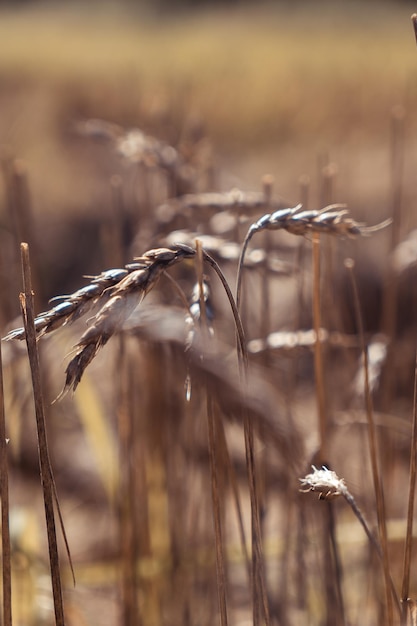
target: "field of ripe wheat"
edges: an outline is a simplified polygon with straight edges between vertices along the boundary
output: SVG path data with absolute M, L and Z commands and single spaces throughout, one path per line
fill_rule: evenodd
M 188 626 L 403 625 L 415 623 L 417 583 L 412 559 L 417 442 L 415 386 L 417 292 L 416 287 L 417 48 L 408 3 L 338 2 L 275 3 L 164 12 L 116 4 L 32 5 L 0 9 L 0 329 L 0 460 L 2 615 L 3 626 Z

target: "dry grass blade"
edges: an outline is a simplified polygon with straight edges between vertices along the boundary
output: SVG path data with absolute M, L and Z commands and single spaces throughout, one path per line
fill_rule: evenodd
M 4 626 L 12 626 L 12 601 L 11 578 L 11 550 L 10 539 L 9 516 L 9 492 L 8 459 L 4 399 L 2 354 L 0 341 L 0 487 L 1 509 L 2 558 L 2 576 L 3 598 L 3 622 Z
M 323 361 L 322 344 L 319 339 L 321 324 L 321 304 L 320 281 L 320 238 L 319 234 L 315 232 L 313 236 L 312 248 L 313 262 L 313 277 L 314 281 L 313 288 L 313 320 L 316 339 L 314 346 L 314 366 L 317 412 L 319 423 L 320 446 L 318 456 L 322 463 L 327 459 L 327 411 Z
M 206 252 L 202 250 L 205 261 L 213 268 L 220 280 L 225 291 L 231 307 L 235 325 L 237 337 L 237 342 L 238 354 L 242 359 L 245 367 L 247 364 L 247 354 L 244 330 L 237 306 L 228 282 L 216 261 Z
M 21 243 L 23 277 L 24 281 L 24 291 L 21 295 L 21 301 L 22 313 L 25 324 L 26 340 L 31 371 L 34 397 L 38 439 L 38 446 L 40 470 L 44 501 L 47 530 L 51 574 L 56 626 L 64 626 L 65 622 L 59 561 L 54 514 L 54 487 L 51 470 L 45 422 L 39 362 L 36 341 L 33 306 L 33 296 L 30 273 L 29 249 L 27 244 Z

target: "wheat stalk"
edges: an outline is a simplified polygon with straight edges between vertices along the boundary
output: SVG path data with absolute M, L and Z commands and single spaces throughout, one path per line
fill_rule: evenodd
M 4 400 L 3 367 L 1 344 L 0 341 L 0 490 L 1 512 L 1 534 L 2 556 L 2 587 L 3 607 L 2 616 L 4 626 L 12 626 L 12 605 L 11 546 L 9 517 L 10 513 L 9 490 L 8 453 L 7 448 L 8 440 L 6 437 L 6 421 Z

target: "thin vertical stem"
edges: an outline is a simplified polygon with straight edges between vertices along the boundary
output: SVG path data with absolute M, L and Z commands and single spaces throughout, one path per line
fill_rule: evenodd
M 41 480 L 43 492 L 49 551 L 50 566 L 56 626 L 64 626 L 65 624 L 59 561 L 54 514 L 54 489 L 48 447 L 43 400 L 39 362 L 34 321 L 34 316 L 33 296 L 28 243 L 21 243 L 22 267 L 24 290 L 20 295 L 21 306 L 25 329 L 27 347 L 32 379 L 38 440 L 38 448 Z
M 210 393 L 206 389 L 207 413 L 208 439 L 208 446 L 210 465 L 210 470 L 213 522 L 215 539 L 216 559 L 217 588 L 220 613 L 220 620 L 221 626 L 227 626 L 228 622 L 227 607 L 227 597 L 225 563 L 223 537 L 221 519 L 220 499 L 218 469 L 218 455 L 216 447 L 216 418 L 213 398 Z M 201 328 L 204 339 L 204 343 L 208 342 L 209 336 L 204 295 L 203 272 L 203 255 L 201 242 L 196 239 L 196 270 L 199 289 L 199 301 Z
M 321 325 L 321 300 L 320 277 L 321 273 L 320 262 L 320 235 L 314 232 L 312 241 L 313 265 L 313 324 L 316 337 L 314 348 L 314 364 L 316 387 L 316 396 L 319 426 L 319 441 L 318 462 L 323 466 L 327 461 L 327 420 L 322 346 L 320 339 Z M 333 600 L 334 596 L 332 588 L 336 583 L 337 601 L 340 613 L 341 624 L 345 622 L 343 596 L 341 586 L 341 570 L 335 534 L 335 527 L 331 502 L 329 504 L 326 514 L 325 548 L 330 560 L 326 563 L 327 569 L 326 581 L 329 600 Z M 332 607 L 329 601 L 328 612 L 328 620 L 336 618 L 331 612 Z
M 361 345 L 364 363 L 365 381 L 365 393 L 366 409 L 368 428 L 368 437 L 370 452 L 372 472 L 376 502 L 379 533 L 382 549 L 384 578 L 388 617 L 388 624 L 393 625 L 393 596 L 395 591 L 392 587 L 388 554 L 388 547 L 383 486 L 378 464 L 378 457 L 372 398 L 369 383 L 368 350 L 365 344 L 363 324 L 356 281 L 354 273 L 354 261 L 351 259 L 346 259 L 345 265 L 349 271 L 352 289 L 355 314 Z M 401 610 L 398 598 L 394 597 L 398 609 Z
M 319 425 L 319 464 L 325 464 L 327 457 L 326 432 L 326 410 L 324 381 L 322 348 L 320 340 L 321 321 L 320 298 L 320 235 L 314 232 L 312 241 L 313 261 L 313 322 L 316 339 L 314 349 L 314 357 L 316 388 L 316 397 Z
M 1 345 L 0 340 L 0 486 L 1 508 L 2 549 L 2 566 L 3 588 L 3 626 L 12 626 L 12 602 L 11 579 L 11 554 L 10 539 L 9 516 L 9 497 L 8 474 L 7 446 L 4 402 L 3 375 Z
M 412 433 L 410 459 L 409 480 L 408 510 L 407 519 L 407 526 L 405 544 L 404 560 L 401 599 L 405 607 L 409 592 L 411 562 L 412 542 L 413 519 L 414 511 L 414 507 L 417 465 L 416 459 L 417 453 L 417 354 L 416 356 L 414 387 L 414 399 L 413 414 Z

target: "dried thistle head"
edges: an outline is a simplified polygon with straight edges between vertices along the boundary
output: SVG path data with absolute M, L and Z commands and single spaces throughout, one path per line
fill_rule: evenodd
M 319 493 L 319 499 L 327 500 L 341 495 L 345 496 L 347 489 L 344 479 L 340 479 L 334 471 L 330 470 L 325 466 L 318 470 L 314 465 L 312 466 L 313 472 L 300 479 L 301 485 L 300 492 L 305 493 L 312 491 Z

